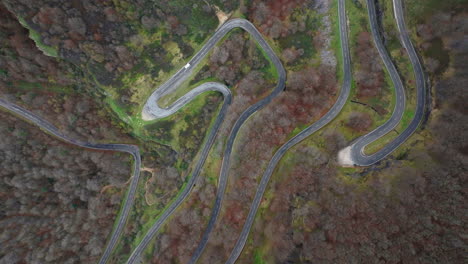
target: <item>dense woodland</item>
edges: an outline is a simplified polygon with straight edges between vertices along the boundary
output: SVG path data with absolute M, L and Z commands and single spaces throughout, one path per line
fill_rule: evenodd
M 123 1 L 4 0 L 0 5 L 0 97 L 18 104 L 48 120 L 70 137 L 93 142 L 122 142 L 140 145 L 143 159 L 143 171 L 134 210 L 126 227 L 124 236 L 113 255 L 112 263 L 121 263 L 164 207 L 173 199 L 189 176 L 209 127 L 223 99 L 214 93 L 202 96 L 190 109 L 184 109 L 173 117 L 141 127 L 121 118 L 126 115 L 136 116 L 142 103 L 150 93 L 188 59 L 217 28 L 219 16 L 243 17 L 253 22 L 278 54 L 287 71 L 286 90 L 244 125 L 234 146 L 228 186 L 221 215 L 200 263 L 223 263 L 227 258 L 242 227 L 258 182 L 267 163 L 277 148 L 293 135 L 319 118 L 332 106 L 340 88 L 340 61 L 335 34 L 334 1 L 326 0 L 163 1 L 143 0 L 127 2 Z M 467 7 L 457 0 L 441 2 L 429 0 L 423 9 L 417 0 L 405 0 L 410 29 L 431 84 L 430 113 L 421 128 L 408 142 L 386 160 L 368 168 L 340 168 L 336 163 L 336 153 L 353 139 L 372 130 L 391 113 L 391 87 L 365 21 L 365 0 L 347 1 L 351 23 L 350 37 L 354 82 L 352 100 L 334 122 L 289 151 L 273 175 L 239 263 L 424 263 L 466 263 L 467 133 L 468 115 L 465 89 L 467 81 Z M 131 157 L 123 154 L 83 150 L 63 143 L 7 112 L 0 111 L 0 263 L 92 263 L 99 259 L 118 212 L 131 172 Z M 220 81 L 232 89 L 235 96 L 194 191 L 156 237 L 145 255 L 147 263 L 186 263 L 196 247 L 210 216 L 225 142 L 235 121 L 245 109 L 268 94 L 276 83 L 274 70 L 257 45 L 242 30 L 234 30 L 210 53 L 203 66 L 190 82 L 190 87 L 205 80 Z M 391 12 L 383 1 L 379 1 L 385 42 L 392 55 L 405 53 L 388 21 Z M 412 85 L 404 58 L 396 62 L 405 82 Z

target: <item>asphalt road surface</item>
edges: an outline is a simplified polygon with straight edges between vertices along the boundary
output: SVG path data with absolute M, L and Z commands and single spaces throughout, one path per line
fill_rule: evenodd
M 385 157 L 399 146 L 410 136 L 415 132 L 423 117 L 425 107 L 426 89 L 426 82 L 421 64 L 412 44 L 405 25 L 403 9 L 401 0 L 393 0 L 395 16 L 403 45 L 408 53 L 416 76 L 417 92 L 417 108 L 414 118 L 406 130 L 393 141 L 383 149 L 374 155 L 368 156 L 364 156 L 362 150 L 366 145 L 384 135 L 386 130 L 391 131 L 400 121 L 405 105 L 404 89 L 398 74 L 384 47 L 377 25 L 376 13 L 374 0 L 368 0 L 368 7 L 373 37 L 380 54 L 387 68 L 392 75 L 392 79 L 395 85 L 396 91 L 397 101 L 394 112 L 391 119 L 385 124 L 362 138 L 355 143 L 358 147 L 352 149 L 353 161 L 363 166 L 371 165 Z M 337 101 L 330 111 L 319 120 L 297 135 L 280 148 L 275 154 L 269 164 L 261 180 L 245 223 L 240 235 L 226 264 L 234 264 L 240 255 L 245 244 L 266 187 L 275 167 L 287 150 L 321 128 L 334 118 L 340 112 L 348 98 L 351 80 L 351 74 L 349 52 L 346 23 L 345 6 L 344 0 L 338 0 L 339 23 L 342 52 L 344 60 L 344 77 L 342 89 L 339 97 Z
M 131 154 L 134 159 L 134 166 L 130 186 L 122 208 L 120 216 L 116 220 L 117 224 L 114 228 L 105 250 L 101 258 L 100 263 L 105 263 L 109 257 L 117 242 L 124 227 L 130 211 L 133 205 L 135 195 L 138 181 L 140 176 L 141 159 L 139 149 L 137 146 L 124 144 L 95 144 L 72 139 L 61 133 L 58 129 L 48 122 L 33 113 L 7 101 L 0 99 L 0 106 L 14 113 L 36 125 L 46 132 L 70 144 L 89 149 L 100 150 L 124 152 Z
M 417 102 L 415 114 L 412 120 L 406 129 L 395 138 L 395 139 L 378 151 L 370 155 L 364 154 L 364 148 L 370 144 L 394 129 L 400 122 L 405 109 L 405 91 L 400 77 L 383 43 L 377 19 L 377 14 L 375 4 L 375 0 L 367 0 L 368 12 L 369 19 L 374 42 L 385 65 L 389 73 L 395 88 L 396 103 L 394 111 L 390 119 L 385 123 L 371 132 L 355 140 L 353 144 L 348 148 L 349 161 L 348 165 L 361 166 L 369 166 L 383 159 L 391 153 L 408 139 L 417 129 L 424 115 L 426 92 L 427 88 L 423 70 L 417 54 L 412 44 L 405 24 L 403 7 L 400 0 L 393 0 L 394 13 L 400 35 L 400 39 L 409 56 L 414 72 L 416 80 Z
M 222 38 L 230 31 L 235 28 L 241 28 L 250 33 L 253 38 L 257 41 L 275 67 L 279 77 L 277 85 L 270 94 L 260 101 L 253 105 L 243 112 L 235 123 L 229 135 L 225 149 L 216 198 L 211 217 L 204 236 L 208 237 L 218 216 L 227 183 L 228 171 L 233 144 L 240 128 L 249 117 L 257 111 L 269 103 L 280 93 L 284 90 L 286 77 L 286 73 L 279 59 L 274 52 L 255 27 L 255 26 L 245 19 L 233 19 L 228 21 L 220 27 L 195 56 L 188 62 L 187 66 L 181 69 L 163 85 L 151 95 L 144 108 L 143 117 L 148 119 L 157 118 L 161 110 L 157 105 L 157 99 L 167 93 L 176 89 L 191 73 L 191 69 L 195 68 L 215 45 Z M 221 124 L 227 110 L 227 105 L 226 103 L 218 116 L 215 125 L 212 130 L 212 136 L 210 135 L 207 143 L 201 153 L 200 158 L 190 178 L 186 188 L 177 196 L 174 202 L 169 205 L 159 217 L 140 242 L 131 254 L 127 263 L 139 263 L 141 254 L 157 233 L 162 225 L 190 193 L 196 181 L 206 159 L 210 148 L 214 140 L 216 132 Z M 205 91 L 201 88 L 195 93 L 188 93 L 178 100 L 185 102 L 192 100 L 194 95 L 195 96 Z M 231 99 L 230 93 L 222 92 L 225 96 L 229 95 L 229 103 Z M 204 246 L 201 246 L 196 252 L 201 252 Z
M 229 264 L 235 263 L 245 245 L 256 214 L 270 178 L 273 173 L 275 168 L 283 156 L 289 149 L 326 125 L 330 122 L 339 114 L 346 102 L 350 92 L 352 75 L 347 32 L 347 23 L 345 9 L 345 0 L 338 0 L 338 7 L 339 25 L 341 45 L 341 50 L 343 58 L 343 67 L 344 75 L 341 90 L 337 100 L 330 110 L 316 122 L 311 125 L 295 136 L 279 148 L 270 161 L 262 177 L 245 223 L 238 239 L 226 263 Z
M 199 159 L 188 182 L 187 186 L 165 210 L 132 253 L 127 263 L 139 262 L 141 254 L 159 230 L 161 226 L 189 194 L 194 186 L 230 104 L 232 99 L 231 91 L 224 84 L 209 82 L 198 86 L 177 100 L 169 108 L 160 108 L 157 104 L 158 99 L 173 91 L 190 76 L 193 70 L 216 44 L 223 37 L 233 28 L 242 28 L 251 34 L 265 52 L 277 70 L 279 78 L 277 85 L 269 95 L 244 111 L 234 125 L 229 135 L 224 153 L 216 198 L 210 219 L 201 241 L 189 263 L 195 263 L 204 249 L 219 214 L 226 187 L 231 154 L 234 141 L 241 127 L 250 116 L 269 103 L 284 89 L 286 74 L 280 61 L 271 48 L 254 26 L 249 21 L 242 19 L 232 19 L 223 24 L 189 62 L 150 96 L 141 113 L 144 119 L 151 120 L 171 115 L 202 93 L 209 91 L 220 91 L 226 99 L 199 155 Z M 402 44 L 408 53 L 415 73 L 417 90 L 417 107 L 414 118 L 406 129 L 390 143 L 376 153 L 367 156 L 362 152 L 366 146 L 394 129 L 401 120 L 405 107 L 405 91 L 400 77 L 384 46 L 378 24 L 374 0 L 367 0 L 369 20 L 375 44 L 395 86 L 396 102 L 394 112 L 388 121 L 368 134 L 357 139 L 349 148 L 348 156 L 354 165 L 365 166 L 374 164 L 384 158 L 404 142 L 418 127 L 424 114 L 427 87 L 422 66 L 412 44 L 405 25 L 403 8 L 401 0 L 393 0 L 394 12 Z M 349 96 L 351 84 L 351 71 L 345 9 L 345 0 L 338 0 L 338 12 L 344 75 L 341 91 L 334 105 L 323 117 L 281 146 L 270 161 L 258 187 L 246 221 L 234 248 L 226 263 L 234 263 L 243 249 L 268 182 L 276 166 L 286 151 L 332 121 L 341 111 Z M 138 147 L 133 145 L 119 144 L 94 144 L 71 139 L 62 134 L 52 125 L 31 112 L 0 98 L 0 106 L 28 120 L 47 132 L 68 143 L 89 149 L 119 151 L 131 154 L 134 158 L 133 177 L 119 217 L 104 253 L 99 263 L 103 264 L 107 262 L 122 232 L 134 200 L 140 173 L 141 160 Z
M 166 108 L 162 108 L 158 105 L 157 101 L 163 96 L 168 93 L 167 89 L 164 93 L 158 89 L 152 94 L 144 107 L 142 112 L 142 116 L 144 120 L 152 120 L 161 118 L 169 116 L 173 114 L 179 110 L 199 95 L 206 92 L 211 91 L 217 91 L 222 93 L 224 97 L 231 97 L 231 93 L 229 89 L 223 84 L 214 82 L 208 82 L 200 85 L 194 88 L 184 95 L 178 99 L 170 106 Z

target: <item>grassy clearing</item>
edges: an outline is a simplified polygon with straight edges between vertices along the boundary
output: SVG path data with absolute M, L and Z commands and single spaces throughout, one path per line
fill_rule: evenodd
M 135 119 L 128 115 L 127 113 L 127 109 L 116 101 L 109 97 L 105 99 L 105 101 L 117 115 L 119 118 L 119 119 L 132 126 L 133 127 L 135 127 Z
M 277 81 L 279 78 L 278 72 L 270 58 L 257 42 L 255 42 L 256 46 L 256 51 L 260 53 L 264 60 L 265 60 L 269 63 L 263 68 L 259 70 L 264 73 L 264 77 L 266 80 L 273 81 L 271 80 Z
M 24 18 L 17 16 L 18 20 L 22 26 L 29 30 L 29 36 L 35 43 L 39 50 L 40 50 L 46 55 L 52 57 L 58 57 L 58 47 L 53 47 L 46 45 L 42 42 L 41 35 L 35 30 L 30 27 Z
M 330 6 L 330 13 L 329 11 L 332 26 L 331 47 L 334 52 L 335 56 L 337 59 L 336 75 L 339 82 L 342 83 L 344 77 L 343 74 L 343 58 L 341 42 L 340 38 L 340 34 L 338 14 L 338 5 L 337 1 L 333 1 L 331 5 Z
M 301 132 L 309 126 L 307 124 L 303 124 L 301 125 L 300 125 L 295 128 L 294 129 L 288 136 L 288 138 L 291 138 L 295 136 Z
M 215 186 L 217 186 L 218 182 L 218 178 L 221 167 L 222 161 L 222 157 L 225 144 L 225 138 L 222 138 L 218 137 L 210 151 L 206 160 L 205 164 L 203 168 L 203 173 L 207 179 L 209 184 L 211 184 Z

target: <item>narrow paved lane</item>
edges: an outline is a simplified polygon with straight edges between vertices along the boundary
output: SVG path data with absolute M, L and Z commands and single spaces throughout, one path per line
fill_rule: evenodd
M 199 245 L 189 263 L 195 263 L 202 254 L 219 215 L 227 183 L 233 144 L 241 127 L 250 116 L 268 104 L 284 90 L 286 73 L 279 59 L 255 27 L 249 21 L 242 19 L 232 19 L 221 26 L 194 57 L 180 70 L 150 96 L 142 111 L 143 120 L 151 120 L 171 115 L 202 93 L 209 91 L 218 91 L 224 95 L 224 101 L 220 111 L 199 155 L 199 158 L 186 187 L 158 218 L 132 253 L 127 263 L 137 263 L 142 253 L 163 224 L 190 193 L 197 180 L 209 152 L 230 105 L 232 98 L 230 90 L 222 84 L 210 82 L 200 85 L 177 100 L 168 108 L 160 108 L 156 102 L 163 96 L 175 90 L 191 75 L 193 70 L 216 44 L 222 38 L 233 28 L 243 28 L 257 41 L 275 67 L 279 77 L 277 85 L 269 95 L 243 112 L 235 123 L 229 135 L 224 152 L 216 197 L 209 222 Z M 411 41 L 405 25 L 403 8 L 401 0 L 393 0 L 395 17 L 403 46 L 408 52 L 416 78 L 417 94 L 417 107 L 414 118 L 406 129 L 395 139 L 378 152 L 368 156 L 362 152 L 365 147 L 395 128 L 401 120 L 405 107 L 405 91 L 400 77 L 383 44 L 378 25 L 375 4 L 375 0 L 367 0 L 369 20 L 374 41 L 395 87 L 396 104 L 391 118 L 384 124 L 368 134 L 359 138 L 350 146 L 340 152 L 339 159 L 346 165 L 368 166 L 380 161 L 393 151 L 415 132 L 424 115 L 427 88 L 423 69 Z M 351 85 L 351 66 L 347 30 L 345 0 L 338 0 L 338 13 L 344 76 L 341 90 L 336 102 L 326 114 L 317 121 L 292 138 L 277 150 L 267 167 L 258 187 L 246 221 L 227 263 L 235 263 L 245 244 L 263 195 L 271 176 L 280 160 L 289 149 L 329 123 L 339 114 L 348 99 Z M 0 98 L 0 106 L 35 124 L 47 132 L 68 143 L 90 149 L 118 151 L 131 154 L 135 158 L 132 180 L 119 217 L 103 255 L 99 263 L 103 264 L 107 262 L 120 237 L 134 201 L 137 186 L 140 174 L 141 159 L 138 147 L 133 145 L 119 144 L 94 144 L 71 139 L 62 134 L 52 125 L 31 112 Z
M 113 231 L 99 263 L 105 263 L 109 257 L 112 251 L 115 247 L 124 227 L 130 211 L 133 205 L 135 195 L 140 175 L 141 159 L 139 149 L 136 145 L 118 144 L 95 144 L 72 139 L 61 133 L 58 129 L 48 122 L 31 112 L 7 101 L 0 99 L 0 106 L 16 114 L 41 128 L 41 129 L 67 143 L 89 149 L 115 151 L 129 153 L 134 157 L 134 166 L 130 186 L 124 201 L 123 208 L 121 208 L 121 215 L 116 219 L 117 224 Z
M 183 96 L 167 109 L 160 108 L 157 104 L 157 99 L 166 94 L 175 90 L 192 73 L 192 69 L 196 67 L 214 46 L 230 31 L 235 28 L 241 28 L 248 32 L 259 44 L 275 67 L 279 77 L 277 85 L 270 94 L 243 112 L 235 123 L 228 138 L 224 153 L 221 171 L 218 186 L 215 203 L 209 223 L 207 227 L 206 236 L 211 232 L 218 216 L 227 183 L 228 172 L 233 144 L 236 137 L 241 127 L 248 118 L 257 111 L 269 103 L 280 93 L 284 90 L 286 77 L 286 73 L 279 59 L 254 25 L 245 19 L 233 19 L 228 21 L 220 27 L 195 56 L 187 63 L 186 67 L 181 69 L 164 84 L 153 93 L 148 100 L 145 106 L 142 114 L 145 119 L 154 119 L 166 114 L 164 111 L 175 111 L 183 106 L 177 102 L 189 102 L 196 96 L 206 91 L 206 88 L 194 88 L 198 91 Z M 186 198 L 190 193 L 197 180 L 209 152 L 209 150 L 214 141 L 215 135 L 218 130 L 227 111 L 227 105 L 226 103 L 217 118 L 216 124 L 202 152 L 195 168 L 186 187 L 161 215 L 145 235 L 129 257 L 127 263 L 138 263 L 142 253 L 167 219 Z M 231 94 L 225 91 L 220 89 L 229 101 L 231 100 Z M 203 246 L 196 250 L 201 253 Z
M 235 263 L 242 251 L 244 247 L 264 193 L 270 178 L 280 160 L 289 149 L 320 129 L 330 122 L 339 114 L 346 102 L 350 93 L 352 73 L 351 72 L 351 65 L 347 32 L 347 24 L 345 8 L 345 0 L 338 0 L 338 9 L 339 25 L 341 45 L 341 50 L 343 58 L 343 69 L 344 75 L 341 90 L 337 100 L 331 109 L 322 117 L 317 121 L 289 140 L 289 141 L 279 148 L 270 161 L 262 177 L 245 223 L 238 239 L 226 263 L 231 264 Z
M 385 123 L 371 132 L 359 138 L 350 146 L 339 152 L 339 160 L 343 165 L 354 166 L 369 166 L 383 159 L 391 153 L 408 139 L 417 129 L 424 115 L 427 88 L 423 70 L 421 64 L 411 41 L 405 25 L 403 6 L 400 0 L 393 0 L 394 12 L 397 25 L 402 43 L 408 54 L 412 65 L 416 80 L 417 99 L 415 115 L 407 128 L 388 144 L 374 154 L 368 155 L 364 154 L 364 148 L 371 143 L 375 141 L 391 131 L 398 125 L 402 118 L 405 108 L 405 90 L 399 74 L 388 53 L 383 43 L 377 20 L 377 13 L 375 5 L 375 0 L 367 0 L 368 12 L 371 29 L 375 44 L 384 63 L 389 73 L 395 88 L 396 103 L 394 111 L 390 119 Z

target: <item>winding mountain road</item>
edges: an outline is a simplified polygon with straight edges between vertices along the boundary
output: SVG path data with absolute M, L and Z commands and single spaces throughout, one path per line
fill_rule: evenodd
M 60 132 L 58 129 L 48 122 L 35 114 L 14 104 L 0 98 L 0 106 L 16 114 L 37 126 L 48 133 L 67 143 L 88 149 L 112 151 L 123 152 L 131 154 L 134 159 L 134 164 L 132 178 L 129 189 L 122 208 L 120 216 L 116 219 L 117 225 L 113 230 L 111 236 L 99 263 L 105 263 L 109 257 L 112 251 L 115 247 L 124 227 L 130 211 L 133 205 L 135 195 L 140 175 L 141 159 L 139 149 L 137 146 L 124 144 L 95 144 L 81 141 L 70 138 Z
M 354 166 L 369 166 L 383 159 L 391 153 L 402 144 L 415 132 L 422 120 L 424 115 L 427 88 L 423 70 L 417 54 L 412 44 L 405 24 L 403 7 L 401 0 L 393 0 L 394 13 L 402 44 L 409 56 L 416 79 L 417 98 L 415 115 L 406 129 L 393 140 L 378 151 L 370 155 L 363 154 L 366 146 L 393 130 L 400 122 L 404 113 L 406 100 L 405 95 L 405 90 L 399 74 L 386 49 L 383 43 L 382 36 L 379 29 L 375 4 L 375 0 L 367 0 L 368 14 L 372 33 L 375 44 L 394 85 L 395 89 L 396 102 L 392 116 L 381 126 L 369 133 L 355 140 L 353 144 L 340 151 L 337 157 L 343 165 Z
M 194 69 L 217 43 L 230 31 L 235 28 L 241 28 L 250 33 L 264 51 L 277 70 L 279 81 L 270 94 L 244 111 L 235 123 L 229 135 L 224 152 L 216 197 L 209 222 L 201 240 L 189 263 L 196 263 L 206 245 L 219 215 L 227 183 L 233 144 L 241 127 L 249 117 L 269 103 L 285 89 L 286 73 L 279 59 L 252 23 L 243 19 L 232 19 L 223 24 L 189 62 L 166 82 L 153 92 L 143 107 L 142 116 L 143 120 L 153 120 L 171 115 L 202 93 L 209 91 L 217 91 L 223 94 L 224 101 L 220 111 L 207 137 L 186 187 L 161 214 L 131 254 L 127 263 L 137 263 L 142 253 L 164 223 L 191 192 L 196 182 L 220 127 L 225 117 L 232 100 L 232 95 L 229 89 L 223 84 L 212 82 L 201 84 L 184 95 L 167 108 L 160 107 L 157 102 L 163 96 L 174 91 L 192 74 Z M 408 127 L 390 143 L 373 155 L 364 155 L 363 150 L 367 145 L 383 136 L 395 128 L 401 120 L 405 107 L 405 93 L 402 81 L 383 43 L 378 24 L 374 0 L 367 0 L 368 12 L 371 29 L 375 44 L 395 87 L 396 104 L 392 115 L 388 121 L 368 134 L 356 139 L 352 145 L 339 152 L 339 161 L 345 165 L 369 166 L 386 157 L 415 132 L 424 115 L 426 92 L 426 84 L 423 69 L 410 39 L 405 25 L 403 8 L 401 0 L 393 0 L 394 12 L 402 43 L 408 54 L 415 73 L 417 90 L 417 108 L 414 117 Z M 268 164 L 259 184 L 247 218 L 239 237 L 229 258 L 226 263 L 234 263 L 241 254 L 270 178 L 280 160 L 289 149 L 325 126 L 339 114 L 349 97 L 352 77 L 347 31 L 345 0 L 338 0 L 338 11 L 341 48 L 343 59 L 343 83 L 337 100 L 330 110 L 317 121 L 292 138 L 278 149 Z M 68 143 L 89 149 L 119 151 L 131 154 L 134 159 L 133 177 L 119 217 L 106 248 L 100 260 L 100 264 L 106 263 L 117 243 L 132 207 L 140 174 L 141 159 L 138 147 L 133 145 L 119 144 L 94 144 L 71 139 L 59 132 L 57 128 L 33 113 L 0 98 L 0 106 L 28 120 L 47 132 Z
M 226 263 L 229 264 L 235 263 L 245 245 L 251 228 L 265 191 L 270 178 L 279 162 L 286 152 L 292 147 L 322 128 L 330 122 L 339 114 L 346 102 L 350 92 L 352 75 L 351 72 L 351 65 L 347 32 L 347 23 L 345 9 L 345 0 L 338 0 L 338 8 L 339 26 L 341 46 L 341 50 L 343 58 L 343 81 L 340 93 L 337 100 L 330 110 L 316 122 L 311 125 L 295 136 L 279 148 L 270 161 L 263 175 L 259 184 L 247 218 L 239 237 Z
M 264 51 L 277 70 L 279 78 L 276 86 L 270 94 L 244 111 L 237 120 L 232 128 L 226 144 L 218 186 L 215 203 L 207 230 L 212 230 L 220 209 L 224 193 L 227 183 L 228 171 L 233 144 L 240 128 L 251 115 L 268 104 L 284 89 L 286 77 L 286 73 L 279 59 L 254 25 L 245 19 L 232 19 L 223 24 L 194 56 L 190 61 L 164 84 L 155 91 L 149 98 L 144 107 L 142 114 L 143 118 L 149 120 L 169 115 L 181 108 L 184 104 L 194 99 L 194 97 L 208 90 L 216 90 L 222 92 L 225 97 L 230 103 L 231 97 L 231 93 L 220 86 L 216 86 L 212 84 L 204 87 L 199 86 L 190 92 L 184 95 L 169 107 L 165 109 L 158 106 L 157 102 L 159 98 L 170 92 L 175 90 L 187 78 L 191 75 L 192 69 L 196 67 L 214 46 L 231 30 L 237 28 L 241 28 L 250 33 Z M 227 110 L 227 103 L 226 99 L 223 108 L 217 118 L 216 123 L 202 152 L 195 168 L 193 171 L 186 188 L 182 191 L 156 221 L 133 251 L 128 259 L 127 263 L 135 263 L 139 262 L 141 254 L 156 234 L 167 219 L 190 193 L 197 180 L 215 137 L 216 132 L 221 124 Z

